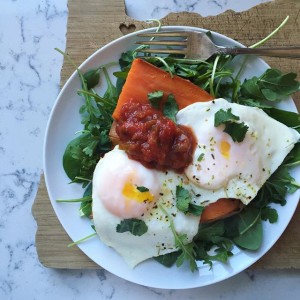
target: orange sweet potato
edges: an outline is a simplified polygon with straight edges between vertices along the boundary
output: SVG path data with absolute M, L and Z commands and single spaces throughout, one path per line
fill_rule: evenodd
M 238 199 L 222 198 L 217 201 L 211 204 L 206 207 L 201 215 L 200 223 L 202 223 L 214 221 L 223 218 L 227 217 L 235 213 L 240 211 L 242 207 L 242 203 Z
M 116 108 L 113 114 L 113 118 L 117 121 L 119 116 L 121 107 L 126 103 L 130 102 L 149 103 L 147 94 L 156 91 L 163 91 L 166 98 L 169 94 L 173 94 L 180 109 L 181 109 L 195 102 L 202 102 L 212 100 L 213 98 L 210 94 L 200 88 L 188 80 L 175 76 L 172 78 L 169 73 L 141 59 L 135 59 L 128 74 L 126 81 L 120 94 Z

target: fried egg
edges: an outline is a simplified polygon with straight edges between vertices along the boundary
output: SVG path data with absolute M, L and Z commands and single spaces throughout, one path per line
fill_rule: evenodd
M 299 140 L 299 133 L 295 130 L 290 128 L 268 116 L 264 111 L 258 108 L 245 106 L 228 102 L 224 99 L 217 99 L 212 101 L 193 104 L 179 111 L 177 115 L 177 123 L 192 128 L 197 140 L 197 144 L 192 163 L 185 169 L 185 173 L 193 186 L 194 192 L 201 195 L 201 201 L 207 201 L 207 204 L 214 202 L 221 198 L 234 198 L 239 199 L 246 205 L 255 197 L 258 191 L 275 170 L 279 167 L 287 155 Z M 225 132 L 223 124 L 217 127 L 214 126 L 215 114 L 222 109 L 225 110 L 231 109 L 232 114 L 239 117 L 239 122 L 243 122 L 248 128 L 244 139 L 240 142 L 235 142 L 231 136 Z
M 173 172 L 163 172 L 146 168 L 139 162 L 129 159 L 125 151 L 121 150 L 117 146 L 100 160 L 95 169 L 93 179 L 93 218 L 96 231 L 102 242 L 116 250 L 124 259 L 130 267 L 134 267 L 139 263 L 149 258 L 175 251 L 176 250 L 174 235 L 170 227 L 171 221 L 174 226 L 176 233 L 186 235 L 186 243 L 190 243 L 198 231 L 199 217 L 188 214 L 178 211 L 176 204 L 175 193 L 177 185 L 187 186 L 188 182 L 185 176 L 180 175 Z M 117 232 L 116 228 L 121 221 L 132 218 L 144 221 L 148 228 L 147 232 L 140 236 L 136 236 L 129 232 Z

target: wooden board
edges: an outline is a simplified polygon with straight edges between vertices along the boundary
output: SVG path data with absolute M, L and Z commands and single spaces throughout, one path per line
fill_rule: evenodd
M 217 16 L 204 18 L 197 14 L 191 13 L 173 13 L 161 20 L 164 25 L 184 25 L 200 27 L 219 32 L 233 38 L 246 45 L 250 45 L 262 39 L 281 23 L 288 14 L 290 18 L 288 23 L 267 45 L 292 45 L 299 44 L 300 38 L 300 0 L 278 0 L 252 8 L 245 12 L 237 13 L 229 11 Z M 69 0 L 69 12 L 67 32 L 67 51 L 78 65 L 99 48 L 111 41 L 127 33 L 152 26 L 144 22 L 136 21 L 126 16 L 123 0 L 91 0 L 87 1 Z M 76 247 L 66 248 L 71 241 L 59 222 L 50 203 L 43 177 L 42 177 L 37 196 L 32 209 L 33 214 L 37 222 L 38 228 L 36 235 L 36 246 L 39 258 L 42 264 L 48 267 L 57 268 L 83 269 L 100 268 Z M 300 230 L 298 226 L 300 219 L 300 207 L 297 211 L 287 229 L 283 235 L 272 249 L 251 268 L 279 269 L 284 268 L 300 268 Z M 294 60 L 270 58 L 265 59 L 273 67 L 279 68 L 283 71 L 299 73 L 300 67 L 300 60 Z M 62 68 L 61 80 L 62 86 L 74 70 L 73 66 L 65 61 Z M 299 109 L 300 95 L 298 92 L 294 98 Z

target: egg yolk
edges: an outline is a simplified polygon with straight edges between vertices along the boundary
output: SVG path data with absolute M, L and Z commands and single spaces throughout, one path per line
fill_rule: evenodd
M 146 202 L 144 201 L 149 201 L 149 202 L 154 200 L 154 196 L 148 191 L 141 191 L 135 186 L 130 183 L 125 183 L 124 187 L 122 191 L 122 194 L 125 198 L 129 200 L 133 200 L 139 203 Z
M 221 153 L 225 158 L 229 159 L 230 157 L 230 147 L 231 147 L 229 143 L 226 141 L 221 141 L 220 145 L 220 149 L 219 147 Z

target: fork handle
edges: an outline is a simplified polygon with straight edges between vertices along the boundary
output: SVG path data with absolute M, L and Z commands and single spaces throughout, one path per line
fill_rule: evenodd
M 220 54 L 231 54 L 235 55 L 244 54 L 248 54 L 266 56 L 275 57 L 300 59 L 300 46 L 297 46 L 293 47 L 287 47 L 265 48 L 219 48 L 217 52 Z

